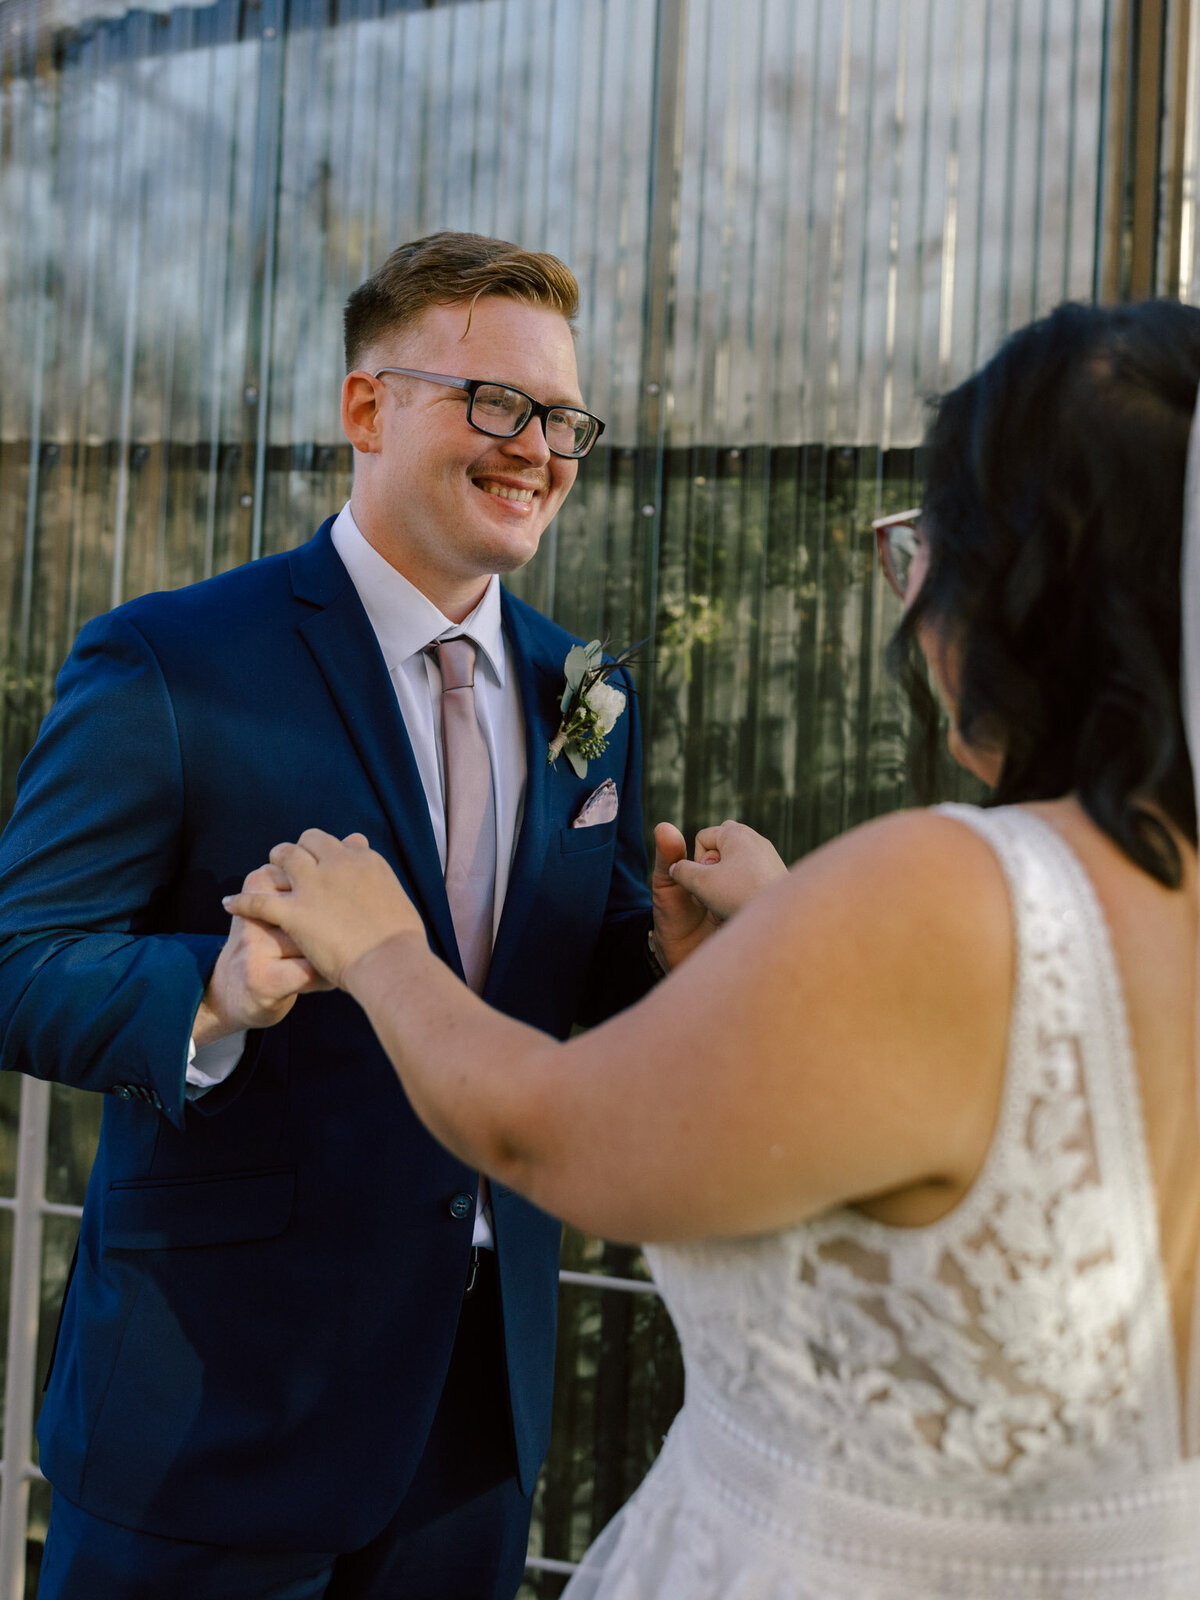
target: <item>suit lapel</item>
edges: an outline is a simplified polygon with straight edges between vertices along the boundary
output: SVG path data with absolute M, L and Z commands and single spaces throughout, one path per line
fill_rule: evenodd
M 563 684 L 562 665 L 546 652 L 504 589 L 501 593 L 502 614 L 509 647 L 506 658 L 517 677 L 525 725 L 526 779 L 522 821 L 484 995 L 489 1000 L 502 989 L 508 970 L 520 950 L 542 872 L 543 861 L 557 825 L 553 802 L 555 781 L 562 778 L 547 762 L 547 748 L 559 725 L 559 702 Z
M 315 607 L 299 624 L 299 632 L 316 662 L 393 831 L 400 873 L 444 958 L 461 974 L 461 967 L 437 849 L 418 768 L 376 637 L 352 583 L 329 539 L 330 520 L 309 543 L 290 556 L 294 594 Z

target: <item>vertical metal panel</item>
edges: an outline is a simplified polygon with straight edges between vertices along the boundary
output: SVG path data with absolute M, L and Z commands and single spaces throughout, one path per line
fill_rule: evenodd
M 1161 202 L 1158 180 L 1163 130 L 1163 114 L 1166 29 L 1166 0 L 1141 0 L 1136 9 L 1136 102 L 1132 119 L 1133 142 L 1132 161 L 1133 194 L 1130 207 L 1132 228 L 1129 289 L 1132 299 L 1146 298 L 1155 291 L 1159 262 Z
M 192 357 L 196 373 L 196 466 L 201 479 L 195 486 L 197 515 L 203 517 L 198 576 L 207 577 L 227 563 L 225 532 L 232 508 L 231 472 L 236 472 L 236 455 L 241 443 L 227 442 L 226 428 L 234 433 L 241 410 L 237 397 L 242 364 L 240 351 L 230 349 L 244 325 L 240 299 L 242 259 L 236 247 L 242 232 L 239 207 L 239 152 L 245 141 L 245 122 L 252 109 L 251 63 L 247 52 L 237 44 L 237 0 L 223 0 L 220 18 L 220 42 L 203 54 L 191 70 L 203 85 L 203 97 L 197 106 L 199 160 L 194 181 L 199 198 L 197 247 L 200 300 Z M 190 57 L 183 56 L 180 69 L 186 70 Z
M 11 800 L 16 764 L 49 700 L 49 680 L 81 622 L 124 595 L 190 580 L 301 541 L 346 495 L 351 455 L 338 428 L 342 302 L 399 241 L 446 226 L 499 234 L 564 256 L 581 279 L 578 356 L 584 391 L 609 428 L 535 561 L 511 584 L 584 636 L 651 640 L 643 675 L 649 813 L 694 824 L 737 811 L 796 855 L 849 822 L 904 799 L 905 713 L 880 664 L 894 604 L 873 575 L 867 518 L 912 496 L 926 396 L 963 377 L 1007 330 L 1065 297 L 1148 283 L 1200 299 L 1198 11 L 1184 0 L 626 0 L 251 0 L 123 14 L 115 0 L 78 3 L 55 43 L 0 6 L 0 309 L 7 360 L 0 375 L 1 798 Z M 586 1458 L 599 1393 L 579 1373 L 621 1342 L 620 1318 L 565 1290 L 564 1336 L 579 1359 L 559 1411 L 576 1431 L 555 1445 L 568 1486 L 544 1493 L 549 1562 L 572 1555 L 618 1483 L 630 1488 L 648 1457 L 643 1436 L 598 1477 Z M 576 1244 L 587 1271 L 637 1272 L 631 1258 Z M 625 1318 L 630 1346 L 665 1362 L 660 1335 Z
M 1165 53 L 1164 118 L 1160 180 L 1161 202 L 1159 291 L 1194 301 L 1196 294 L 1196 191 L 1198 107 L 1200 100 L 1200 9 L 1193 0 L 1176 0 L 1168 9 L 1168 33 Z
M 940 315 L 945 265 L 953 261 L 953 240 L 947 241 L 945 229 L 950 133 L 956 110 L 956 64 L 962 53 L 955 10 L 943 0 L 926 0 L 906 6 L 903 81 L 898 81 L 895 114 L 894 210 L 890 222 L 893 245 L 887 291 L 886 365 L 881 403 L 880 446 L 887 451 L 899 436 L 908 435 L 926 394 L 939 385 Z
M 634 486 L 644 592 L 636 601 L 637 624 L 645 617 L 644 647 L 648 658 L 641 674 L 642 714 L 648 726 L 654 726 L 659 608 L 659 579 L 663 564 L 664 504 L 663 448 L 668 426 L 673 385 L 671 348 L 677 287 L 674 243 L 680 169 L 684 159 L 683 91 L 688 0 L 659 5 L 656 30 L 646 214 L 646 280 L 642 310 L 641 362 L 636 378 L 640 475 Z
M 1186 42 L 1187 57 L 1191 70 L 1187 73 L 1186 92 L 1179 110 L 1184 127 L 1180 182 L 1180 296 L 1193 304 L 1200 300 L 1200 230 L 1198 212 L 1200 196 L 1200 6 L 1192 4 L 1189 10 L 1189 26 Z
M 22 1083 L 20 1152 L 18 1161 L 15 1221 L 12 1243 L 5 1393 L 3 1458 L 0 1464 L 0 1592 L 14 1600 L 24 1589 L 25 1535 L 29 1488 L 29 1449 L 34 1413 L 35 1377 L 33 1360 L 38 1328 L 38 1301 L 49 1094 L 49 1085 L 28 1077 Z

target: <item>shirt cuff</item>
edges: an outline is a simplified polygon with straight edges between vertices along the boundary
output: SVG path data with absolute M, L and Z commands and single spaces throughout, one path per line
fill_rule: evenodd
M 247 1030 L 241 1030 L 201 1046 L 197 1046 L 193 1038 L 189 1039 L 185 1085 L 185 1100 L 196 1100 L 228 1078 L 236 1066 L 245 1049 Z

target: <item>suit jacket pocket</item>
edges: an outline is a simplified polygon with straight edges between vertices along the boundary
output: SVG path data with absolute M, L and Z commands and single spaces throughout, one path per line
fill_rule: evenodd
M 291 1217 L 296 1176 L 292 1168 L 266 1171 L 170 1180 L 125 1180 L 112 1183 L 105 1198 L 102 1233 L 104 1247 L 131 1250 L 162 1249 L 237 1243 L 271 1237 L 284 1231 Z
M 560 829 L 560 847 L 563 854 L 581 853 L 599 849 L 612 844 L 616 836 L 618 819 L 614 818 L 609 821 L 579 828 L 565 827 Z

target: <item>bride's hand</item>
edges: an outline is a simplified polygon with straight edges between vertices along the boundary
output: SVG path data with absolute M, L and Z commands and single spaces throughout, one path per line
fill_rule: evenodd
M 670 878 L 706 907 L 711 915 L 719 920 L 727 919 L 740 909 L 762 889 L 787 873 L 787 866 L 769 841 L 749 827 L 735 821 L 728 821 L 700 830 L 696 836 L 696 854 L 704 859 L 676 861 L 670 868 Z
M 364 835 L 352 834 L 343 840 L 311 828 L 295 843 L 281 843 L 271 851 L 270 862 L 285 875 L 289 888 L 275 891 L 246 890 L 222 901 L 230 914 L 271 924 L 286 931 L 321 977 L 340 987 L 347 970 L 363 955 L 402 932 L 423 932 L 422 921 L 386 861 L 371 850 Z

